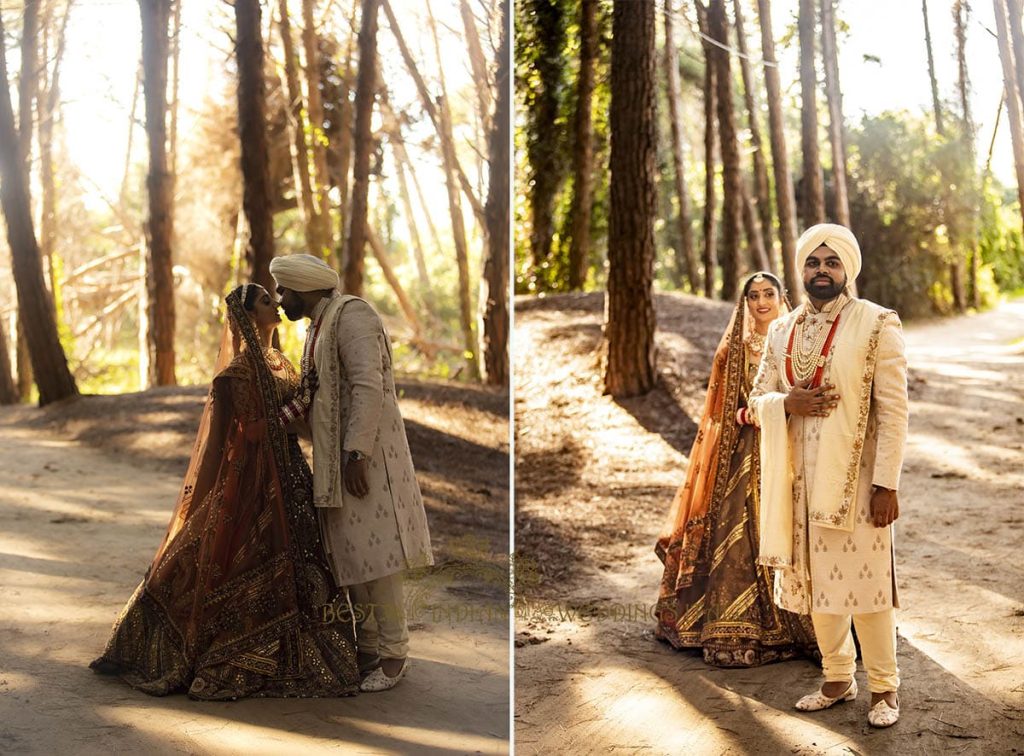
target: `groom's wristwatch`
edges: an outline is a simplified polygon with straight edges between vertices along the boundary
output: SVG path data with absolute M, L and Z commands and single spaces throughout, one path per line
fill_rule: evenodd
M 366 459 L 366 455 L 358 450 L 353 450 L 348 452 L 349 460 L 355 462 L 362 461 Z

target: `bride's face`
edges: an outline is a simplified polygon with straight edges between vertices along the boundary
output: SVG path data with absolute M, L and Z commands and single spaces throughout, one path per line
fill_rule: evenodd
M 249 314 L 257 328 L 275 326 L 281 322 L 278 304 L 263 287 L 257 287 L 257 291 Z
M 752 282 L 746 296 L 746 302 L 749 314 L 757 324 L 764 324 L 769 323 L 778 317 L 780 305 L 779 294 L 770 279 L 765 278 L 762 282 Z

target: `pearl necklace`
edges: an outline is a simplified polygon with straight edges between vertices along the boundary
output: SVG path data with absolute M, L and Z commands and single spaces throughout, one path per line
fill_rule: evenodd
M 805 309 L 798 317 L 794 326 L 794 334 L 792 351 L 790 355 L 793 373 L 798 382 L 811 378 L 817 369 L 824 366 L 826 358 L 823 349 L 832 329 L 826 326 L 826 321 L 816 322 L 812 324 L 818 329 L 810 339 L 810 343 L 807 342 L 807 327 L 805 323 L 809 316 Z M 838 312 L 845 306 L 846 300 L 845 294 L 840 296 L 833 305 L 832 311 Z

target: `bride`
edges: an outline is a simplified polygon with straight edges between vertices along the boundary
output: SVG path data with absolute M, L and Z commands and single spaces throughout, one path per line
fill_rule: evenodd
M 774 605 L 772 569 L 757 565 L 760 469 L 759 430 L 748 422 L 745 405 L 755 377 L 770 323 L 787 310 L 781 281 L 764 270 L 746 279 L 729 325 L 714 356 L 704 412 L 691 453 L 685 482 L 679 489 L 655 549 L 664 566 L 657 606 L 656 636 L 677 648 L 700 649 L 707 664 L 725 667 L 749 667 L 804 655 L 818 656 L 810 617 L 790 613 Z
M 213 380 L 189 464 L 165 538 L 144 577 L 118 618 L 104 653 L 89 666 L 98 673 L 119 675 L 126 683 L 153 696 L 185 691 L 195 699 L 222 700 L 242 697 L 339 696 L 358 692 L 359 674 L 347 600 L 336 585 L 324 553 L 311 496 L 311 475 L 295 436 L 286 434 L 277 418 L 279 407 L 298 392 L 310 392 L 284 355 L 269 345 L 280 318 L 276 301 L 257 283 L 238 287 L 226 297 L 227 322 Z

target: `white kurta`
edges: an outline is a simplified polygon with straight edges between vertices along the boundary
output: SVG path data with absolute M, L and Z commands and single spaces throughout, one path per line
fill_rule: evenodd
M 782 608 L 799 613 L 850 614 L 871 613 L 898 606 L 893 555 L 893 527 L 876 528 L 870 520 L 870 500 L 873 485 L 897 490 L 907 432 L 907 383 L 904 345 L 899 320 L 890 316 L 879 336 L 869 412 L 856 488 L 853 532 L 808 522 L 809 488 L 816 475 L 822 418 L 793 416 L 788 419 L 788 437 L 792 452 L 793 510 L 793 567 L 776 570 L 775 601 Z M 785 351 L 795 319 L 806 310 L 805 336 L 810 343 L 818 327 L 828 329 L 839 312 L 814 312 L 810 305 L 803 305 L 773 324 L 751 396 L 751 405 L 757 404 L 757 397 L 773 392 L 787 392 L 790 387 L 785 377 Z M 835 349 L 831 349 L 824 365 L 823 384 L 838 370 L 863 371 L 863 365 L 834 365 Z M 847 300 L 842 310 L 858 307 L 880 308 L 863 300 Z M 841 318 L 835 334 L 835 344 L 843 340 L 845 319 Z M 858 396 L 840 396 L 840 402 L 857 402 Z

